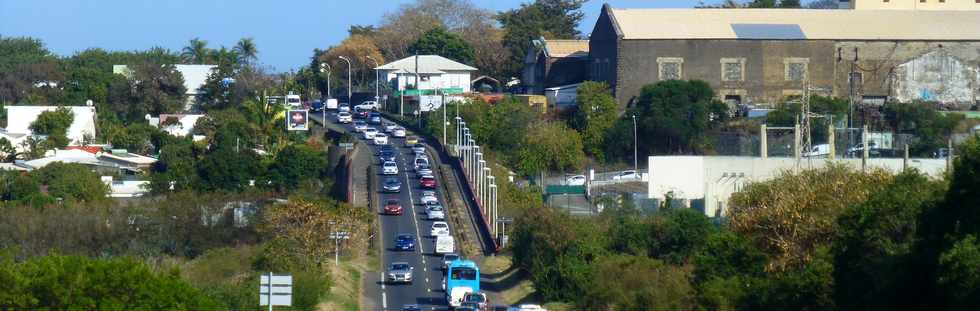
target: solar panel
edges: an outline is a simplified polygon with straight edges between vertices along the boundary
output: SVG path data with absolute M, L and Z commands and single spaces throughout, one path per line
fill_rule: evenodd
M 761 39 L 784 40 L 801 40 L 807 38 L 798 24 L 730 24 L 734 33 L 738 39 Z

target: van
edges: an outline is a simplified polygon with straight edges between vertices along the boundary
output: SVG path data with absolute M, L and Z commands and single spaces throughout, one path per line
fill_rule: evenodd
M 326 99 L 326 109 L 330 110 L 334 110 L 338 109 L 338 103 L 337 99 L 331 98 L 330 99 Z
M 436 238 L 435 249 L 435 254 L 447 254 L 454 253 L 455 251 L 454 238 L 451 236 L 439 236 Z
M 290 95 L 286 95 L 286 103 L 289 108 L 301 108 L 302 106 L 301 98 L 299 95 L 289 94 Z

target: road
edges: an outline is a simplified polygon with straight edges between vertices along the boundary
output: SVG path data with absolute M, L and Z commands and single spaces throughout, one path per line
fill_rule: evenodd
M 410 284 L 387 284 L 383 282 L 376 282 L 380 289 L 380 310 L 401 310 L 402 306 L 408 304 L 420 304 L 424 310 L 448 310 L 442 287 L 441 255 L 434 255 L 434 239 L 428 236 L 433 221 L 425 219 L 424 206 L 418 204 L 422 190 L 419 185 L 413 167 L 414 156 L 411 149 L 406 147 L 402 138 L 392 138 L 389 142 L 398 152 L 396 158 L 399 170 L 399 175 L 381 175 L 380 164 L 376 156 L 373 157 L 372 174 L 374 174 L 372 189 L 379 191 L 384 180 L 389 177 L 398 178 L 402 183 L 402 190 L 398 193 L 377 192 L 378 200 L 372 205 L 380 220 L 380 238 L 382 253 L 379 279 L 383 281 L 388 264 L 395 262 L 406 262 L 414 267 L 414 282 Z M 414 252 L 393 250 L 394 239 L 398 234 L 411 234 L 416 236 L 418 243 Z M 376 154 L 380 148 L 363 139 L 363 135 L 354 132 L 352 125 L 336 124 L 328 113 L 327 121 L 329 127 L 342 129 L 356 135 L 358 139 L 370 146 L 371 153 Z M 405 210 L 402 215 L 382 215 L 381 210 L 388 199 L 398 199 Z M 437 189 L 440 202 L 446 202 L 445 195 Z M 457 229 L 450 226 L 451 231 Z

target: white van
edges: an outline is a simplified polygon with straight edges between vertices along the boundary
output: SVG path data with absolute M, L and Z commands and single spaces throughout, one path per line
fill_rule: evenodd
M 445 236 L 439 236 L 436 238 L 435 249 L 435 254 L 447 254 L 455 252 L 454 237 L 447 235 Z
M 326 99 L 326 103 L 325 105 L 327 110 L 334 110 L 338 109 L 338 103 L 337 99 L 333 98 L 329 98 L 331 99 Z
M 288 94 L 290 95 L 286 95 L 286 103 L 289 108 L 300 108 L 303 106 L 302 104 L 300 95 Z

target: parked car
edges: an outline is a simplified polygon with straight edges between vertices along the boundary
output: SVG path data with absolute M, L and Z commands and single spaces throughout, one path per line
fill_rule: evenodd
M 463 304 L 470 304 L 470 303 L 474 304 L 477 309 L 481 311 L 488 311 L 490 307 L 489 301 L 485 293 L 479 292 L 474 293 L 469 293 L 464 296 L 463 300 Z
M 453 261 L 461 259 L 461 258 L 458 254 L 452 253 L 448 253 L 450 254 L 444 254 L 442 260 L 442 264 L 441 268 L 442 270 L 446 270 L 450 263 Z
M 398 173 L 398 167 L 396 162 L 392 161 L 387 161 L 382 164 L 382 174 L 385 175 L 397 175 Z
M 387 273 L 387 279 L 388 283 L 406 283 L 411 284 L 413 280 L 413 272 L 414 268 L 406 262 L 394 262 L 389 265 Z
M 392 136 L 396 138 L 405 138 L 406 136 L 406 130 L 402 127 L 396 127 L 392 132 Z
M 586 176 L 582 175 L 573 175 L 575 176 L 570 176 L 566 179 L 566 183 L 567 185 L 576 186 L 584 186 L 586 183 Z
M 444 208 L 440 205 L 428 205 L 426 208 L 426 218 L 429 220 L 445 220 L 445 215 Z
M 415 236 L 410 234 L 400 234 L 396 236 L 394 245 L 395 250 L 408 251 L 415 251 Z
M 636 179 L 636 180 L 640 179 L 640 176 L 638 175 L 636 171 L 628 170 L 627 171 L 623 171 L 619 173 L 612 177 L 613 180 L 632 180 Z
M 355 108 L 358 108 L 366 110 L 376 110 L 380 108 L 379 104 L 375 101 L 365 101 L 360 104 L 355 106 Z
M 413 135 L 414 136 L 407 136 L 405 141 L 405 145 L 408 147 L 412 147 L 416 144 L 418 143 L 419 139 L 418 137 Z
M 357 120 L 359 121 L 353 121 L 355 133 L 356 132 L 363 132 L 368 126 L 365 122 Z
M 438 204 L 438 199 L 436 195 L 436 192 L 431 190 L 427 190 L 422 192 L 422 194 L 420 198 L 420 203 L 424 205 L 428 205 L 432 203 L 434 203 Z
M 347 124 L 351 123 L 353 120 L 352 115 L 348 112 L 339 112 L 337 115 L 337 121 L 338 123 Z
M 400 192 L 401 187 L 401 183 L 398 178 L 386 178 L 383 184 L 383 189 L 387 192 L 393 192 L 395 193 Z
M 389 199 L 386 203 L 383 210 L 385 215 L 402 215 L 404 210 L 400 203 L 397 199 Z
M 450 235 L 449 226 L 446 222 L 442 221 L 437 221 L 432 224 L 430 231 L 430 235 L 434 237 L 449 235 Z
M 378 132 L 375 128 L 371 127 L 367 127 L 362 131 L 364 139 L 371 140 L 373 140 L 374 137 Z
M 388 144 L 388 137 L 386 134 L 382 133 L 378 133 L 374 135 L 373 141 L 375 145 L 384 145 Z
M 427 189 L 434 189 L 437 187 L 437 183 L 434 177 L 429 175 L 426 175 L 421 177 L 419 182 L 421 187 Z

